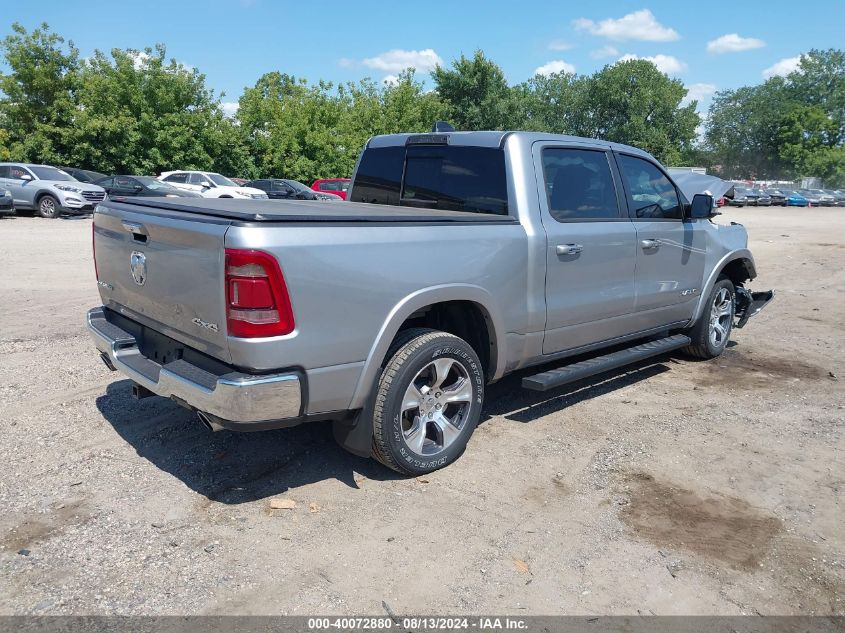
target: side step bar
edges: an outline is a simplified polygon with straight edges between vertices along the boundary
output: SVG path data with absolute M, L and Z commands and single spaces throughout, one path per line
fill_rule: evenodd
M 522 383 L 523 388 L 536 391 L 547 391 L 578 380 L 624 366 L 650 357 L 658 355 L 689 345 L 692 339 L 682 334 L 677 334 L 669 337 L 640 344 L 635 346 L 554 369 L 523 378 Z

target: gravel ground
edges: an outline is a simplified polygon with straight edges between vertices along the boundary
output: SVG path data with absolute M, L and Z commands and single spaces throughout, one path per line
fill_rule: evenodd
M 132 401 L 129 382 L 103 367 L 83 326 L 85 309 L 98 304 L 90 253 L 90 218 L 47 220 L 20 218 L 0 220 L 0 463 L 0 614 L 384 614 L 383 601 L 396 613 L 639 614 L 845 614 L 845 454 L 845 209 L 731 209 L 720 220 L 746 223 L 760 273 L 756 288 L 777 288 L 777 300 L 740 332 L 722 358 L 706 363 L 668 356 L 546 394 L 523 392 L 516 376 L 489 387 L 484 419 L 458 463 L 424 478 L 406 479 L 337 448 L 325 423 L 256 434 L 210 433 L 188 412 L 161 398 Z M 295 500 L 295 509 L 270 509 L 270 498 Z

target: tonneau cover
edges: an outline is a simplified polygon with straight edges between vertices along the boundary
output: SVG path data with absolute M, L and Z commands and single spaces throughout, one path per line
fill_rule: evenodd
M 193 213 L 245 222 L 334 222 L 371 223 L 424 222 L 517 223 L 516 217 L 491 214 L 383 205 L 343 201 L 305 201 L 289 200 L 214 198 L 170 198 L 114 197 L 102 204 L 119 203 L 129 210 L 133 207 L 144 207 L 140 211 L 171 211 Z

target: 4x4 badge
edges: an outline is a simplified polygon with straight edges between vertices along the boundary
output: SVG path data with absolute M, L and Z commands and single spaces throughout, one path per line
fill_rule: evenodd
M 144 253 L 139 251 L 132 251 L 130 258 L 130 271 L 134 280 L 137 285 L 144 285 L 147 277 L 146 257 Z

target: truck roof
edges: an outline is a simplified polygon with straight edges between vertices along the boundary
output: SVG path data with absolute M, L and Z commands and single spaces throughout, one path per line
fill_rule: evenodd
M 539 141 L 555 141 L 590 146 L 603 149 L 611 149 L 628 153 L 652 157 L 648 153 L 635 147 L 599 139 L 540 132 L 516 131 L 457 131 L 453 132 L 419 133 L 418 134 L 408 133 L 382 135 L 371 137 L 365 147 L 374 148 L 398 146 L 405 146 L 411 138 L 424 144 L 427 139 L 434 142 L 445 136 L 446 143 L 453 146 L 496 147 L 503 147 L 506 140 L 512 139 L 522 144 L 530 145 Z

